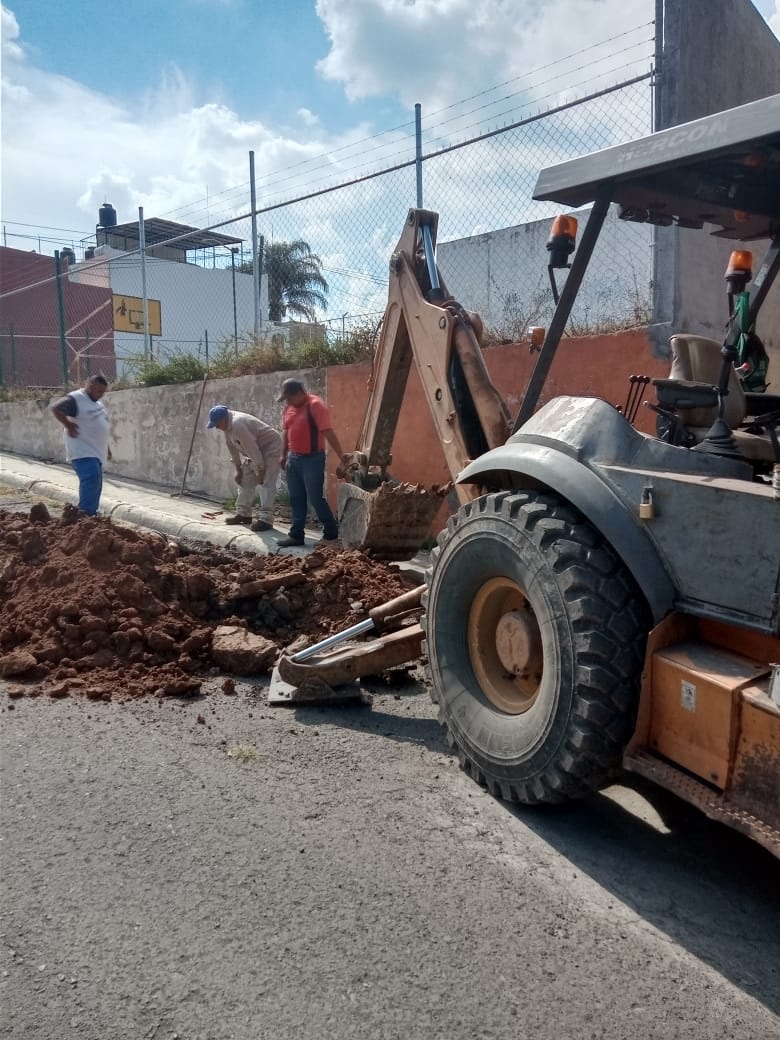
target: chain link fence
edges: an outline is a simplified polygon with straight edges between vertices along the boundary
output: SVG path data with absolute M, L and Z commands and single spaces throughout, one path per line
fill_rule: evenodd
M 83 256 L 62 255 L 57 259 L 5 248 L 0 296 L 0 382 L 6 387 L 74 384 L 95 371 L 129 382 L 149 380 L 150 366 L 178 365 L 182 377 L 198 378 L 203 368 L 239 374 L 242 357 L 262 347 L 267 367 L 308 367 L 369 356 L 386 304 L 388 262 L 416 196 L 415 137 L 405 129 L 389 136 L 384 146 L 393 162 L 379 173 L 361 174 L 353 160 L 351 180 L 337 185 L 338 163 L 304 165 L 295 175 L 299 190 L 295 198 L 279 199 L 280 184 L 260 183 L 255 218 L 265 274 L 258 294 L 253 263 L 251 206 L 238 217 L 212 221 L 207 232 L 148 239 L 144 262 L 130 240 L 119 249 L 111 226 Z M 446 287 L 460 303 L 481 315 L 490 342 L 521 340 L 529 326 L 547 323 L 553 306 L 545 246 L 551 220 L 562 208 L 531 198 L 540 168 L 650 133 L 652 72 L 648 70 L 616 84 L 455 144 L 432 142 L 421 158 L 423 205 L 439 213 L 437 260 Z M 636 224 L 620 224 L 612 213 L 570 321 L 572 334 L 602 333 L 650 320 L 652 228 Z M 287 263 L 294 268 L 292 290 L 278 271 Z M 313 279 L 296 286 L 302 263 Z

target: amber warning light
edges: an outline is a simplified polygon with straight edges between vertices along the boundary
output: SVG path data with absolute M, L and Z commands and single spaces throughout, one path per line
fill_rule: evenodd
M 568 258 L 574 252 L 576 244 L 576 237 L 578 222 L 572 215 L 562 215 L 555 218 L 552 227 L 546 246 L 549 255 L 548 264 L 548 272 L 553 298 L 557 306 L 559 295 L 555 279 L 554 269 L 569 268 Z
M 752 277 L 752 265 L 753 259 L 752 252 L 745 250 L 736 250 L 731 253 L 725 274 L 728 292 L 734 294 L 744 291 L 746 284 Z
M 568 215 L 563 215 L 555 218 L 546 247 L 550 255 L 548 266 L 552 268 L 569 268 L 568 258 L 575 250 L 578 224 L 577 219 Z

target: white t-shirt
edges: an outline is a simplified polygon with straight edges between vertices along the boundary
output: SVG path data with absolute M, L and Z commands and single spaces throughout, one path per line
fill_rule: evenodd
M 64 431 L 64 442 L 68 461 L 81 458 L 98 458 L 105 466 L 109 445 L 110 417 L 102 401 L 94 401 L 83 388 L 66 395 L 74 400 L 76 407 L 76 414 L 72 417 L 78 428 L 78 435 L 72 438 L 65 427 Z

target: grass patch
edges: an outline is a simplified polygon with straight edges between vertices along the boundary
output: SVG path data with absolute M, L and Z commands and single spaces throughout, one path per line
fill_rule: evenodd
M 248 762 L 257 760 L 259 756 L 256 748 L 250 745 L 241 744 L 231 748 L 227 753 L 230 758 L 240 762 Z

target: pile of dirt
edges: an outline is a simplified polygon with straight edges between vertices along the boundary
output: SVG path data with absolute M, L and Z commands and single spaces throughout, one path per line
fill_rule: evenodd
M 409 588 L 399 567 L 373 561 L 360 551 L 328 546 L 303 558 L 280 555 L 259 557 L 206 547 L 190 548 L 156 534 L 120 526 L 105 518 L 84 516 L 68 505 L 57 520 L 39 503 L 27 515 L 0 510 L 0 677 L 11 679 L 10 697 L 44 693 L 57 698 L 79 693 L 91 699 L 120 700 L 148 695 L 185 695 L 199 690 L 205 674 L 228 670 L 247 659 L 246 645 L 231 658 L 230 649 L 237 641 L 267 644 L 267 668 L 283 648 L 310 644 L 364 619 L 366 612 Z M 218 649 L 214 633 L 226 637 Z

